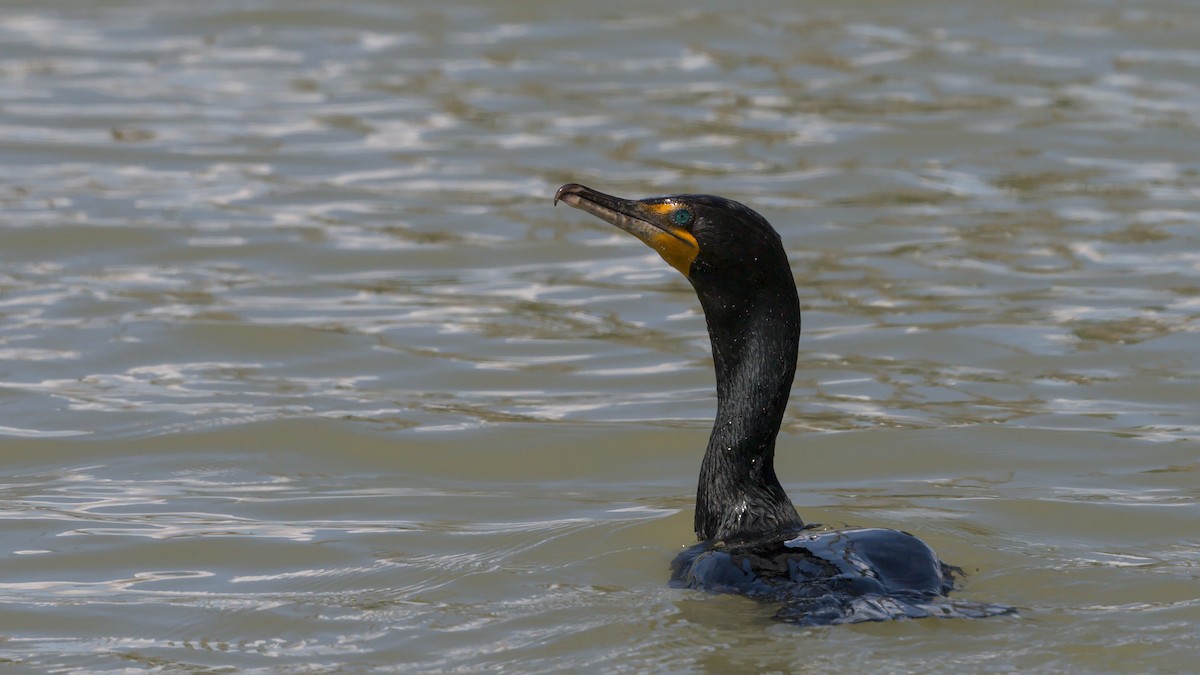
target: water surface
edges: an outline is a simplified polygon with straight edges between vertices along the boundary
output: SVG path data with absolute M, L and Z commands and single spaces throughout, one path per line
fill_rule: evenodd
M 1196 416 L 1200 375 L 1200 14 L 1188 1 L 846 2 L 834 7 L 777 2 L 658 4 L 287 2 L 6 2 L 0 16 L 0 532 L 0 659 L 27 672 L 548 671 L 867 670 L 1179 671 L 1193 669 L 1200 640 L 1200 424 Z M 667 562 L 690 539 L 693 486 L 715 403 L 705 325 L 688 283 L 633 238 L 549 200 L 562 182 L 580 182 L 626 197 L 709 191 L 749 203 L 776 224 L 791 256 L 805 314 L 800 367 L 780 442 L 778 471 L 806 521 L 905 528 L 968 572 L 960 597 L 1017 605 L 1020 615 L 984 621 L 915 621 L 808 630 L 771 623 L 772 607 L 667 588 Z

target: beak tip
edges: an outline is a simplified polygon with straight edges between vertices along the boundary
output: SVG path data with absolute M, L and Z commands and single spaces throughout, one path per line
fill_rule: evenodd
M 586 189 L 582 185 L 575 183 L 569 183 L 560 187 L 556 192 L 553 199 L 553 204 L 555 205 L 567 195 L 576 194 Z

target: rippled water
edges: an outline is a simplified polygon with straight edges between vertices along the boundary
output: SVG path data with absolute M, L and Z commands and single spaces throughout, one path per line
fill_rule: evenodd
M 0 500 L 4 550 L 0 583 L 0 660 L 38 672 L 172 671 L 663 670 L 1190 670 L 1200 650 L 1200 453 L 1200 47 L 1200 13 L 1190 1 L 852 2 L 803 9 L 784 2 L 660 4 L 655 3 L 102 2 L 8 2 L 0 12 Z M 705 327 L 687 282 L 635 240 L 549 200 L 569 180 L 625 196 L 711 191 L 751 204 L 777 225 L 791 254 L 806 317 L 801 362 L 780 448 L 779 473 L 807 521 L 906 528 L 970 573 L 960 596 L 1020 606 L 1020 616 L 984 621 L 921 621 L 808 630 L 772 624 L 768 606 L 666 588 L 667 562 L 690 539 L 693 484 L 715 403 Z

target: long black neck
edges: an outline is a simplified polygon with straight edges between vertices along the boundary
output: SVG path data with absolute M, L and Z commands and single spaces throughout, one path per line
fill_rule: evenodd
M 699 539 L 731 542 L 751 540 L 804 526 L 775 474 L 774 463 L 775 444 L 795 373 L 800 326 L 800 311 L 795 286 L 789 272 L 784 280 L 757 288 L 755 294 L 734 296 L 697 289 L 706 317 L 716 371 L 718 411 L 701 469 L 697 493 L 695 528 Z

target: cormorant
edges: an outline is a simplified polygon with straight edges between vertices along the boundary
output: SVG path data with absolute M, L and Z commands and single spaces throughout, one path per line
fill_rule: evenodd
M 692 283 L 703 309 L 711 342 L 717 384 L 717 414 L 699 474 L 694 524 L 699 543 L 679 554 L 672 563 L 673 586 L 744 595 L 781 604 L 777 617 L 792 624 L 813 625 L 934 616 L 985 616 L 1008 612 L 1010 608 L 943 599 L 954 586 L 951 567 L 941 562 L 929 546 L 907 532 L 880 528 L 821 529 L 804 524 L 779 481 L 774 470 L 775 445 L 796 368 L 801 321 L 797 290 L 780 236 L 762 216 L 742 204 L 718 196 L 685 194 L 634 200 L 617 198 L 574 183 L 562 186 L 553 198 L 609 222 L 643 240 Z

